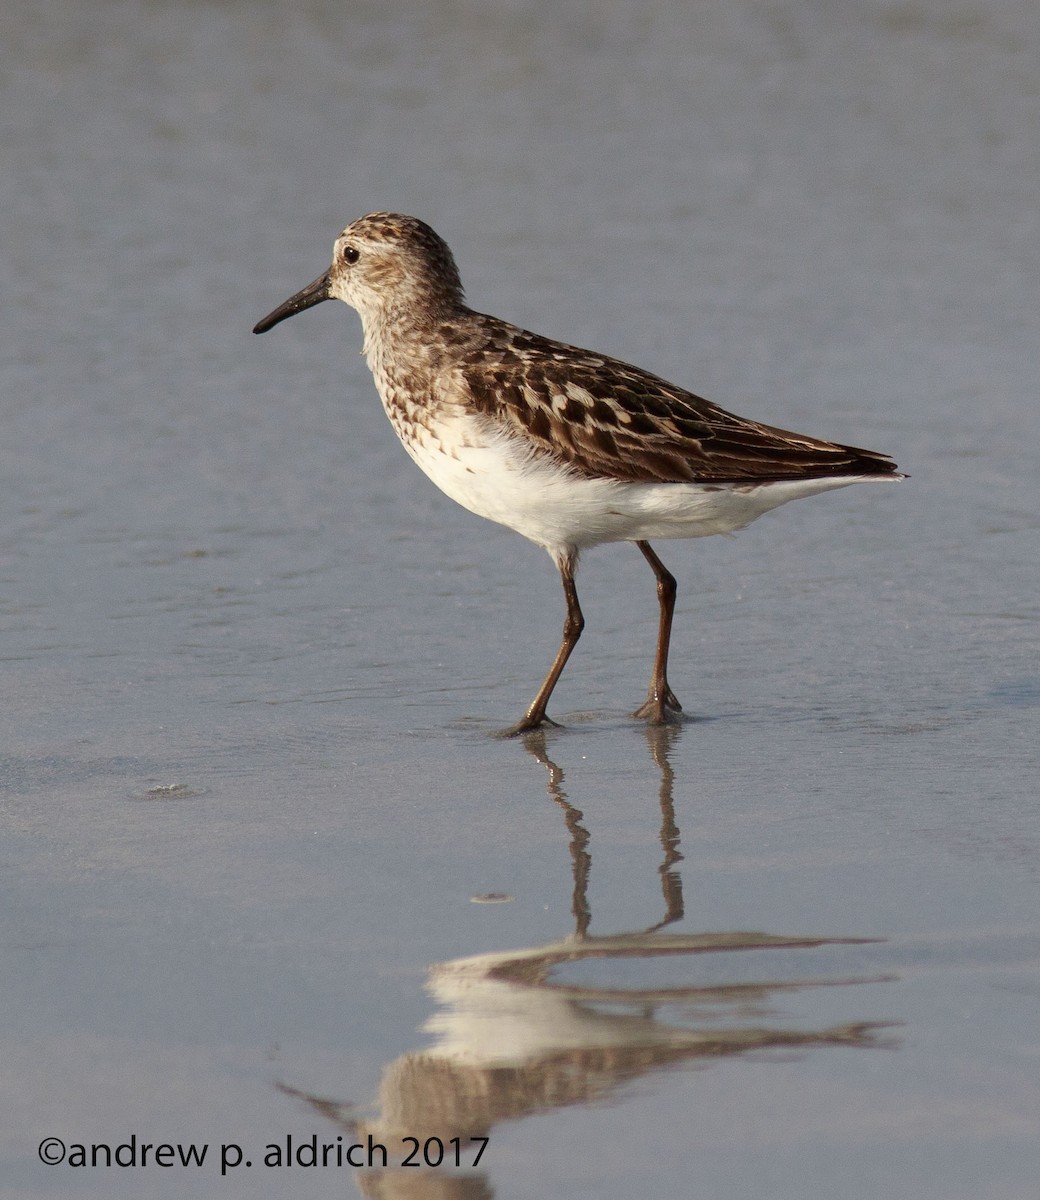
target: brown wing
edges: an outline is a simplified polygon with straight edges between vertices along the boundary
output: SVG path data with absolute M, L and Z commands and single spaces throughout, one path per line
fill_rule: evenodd
M 510 427 L 582 475 L 638 482 L 764 482 L 834 476 L 893 475 L 898 469 L 887 455 L 816 439 L 743 419 L 632 365 L 549 340 L 486 317 L 495 328 L 490 340 L 462 360 L 461 371 L 478 407 L 485 415 Z

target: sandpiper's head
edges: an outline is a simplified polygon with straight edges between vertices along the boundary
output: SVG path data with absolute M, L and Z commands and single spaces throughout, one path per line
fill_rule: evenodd
M 397 312 L 436 314 L 462 305 L 463 293 L 458 270 L 449 247 L 432 228 L 417 218 L 380 211 L 361 218 L 348 225 L 335 241 L 332 264 L 326 272 L 259 322 L 253 331 L 260 334 L 290 316 L 327 299 L 339 298 L 356 309 L 364 321 Z

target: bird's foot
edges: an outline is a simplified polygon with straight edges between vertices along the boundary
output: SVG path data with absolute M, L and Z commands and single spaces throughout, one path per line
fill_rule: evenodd
M 541 715 L 535 714 L 526 714 L 522 720 L 515 725 L 500 731 L 497 736 L 503 738 L 518 737 L 536 730 L 544 730 L 548 728 L 560 728 L 559 724 L 542 713 Z
M 675 695 L 666 684 L 662 689 L 651 687 L 646 700 L 633 714 L 634 718 L 642 719 L 653 725 L 676 724 L 682 720 L 683 716 L 682 706 Z

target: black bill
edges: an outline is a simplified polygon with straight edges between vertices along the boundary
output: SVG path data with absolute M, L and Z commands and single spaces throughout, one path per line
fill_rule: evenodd
M 331 298 L 329 288 L 330 284 L 328 271 L 326 272 L 264 317 L 253 329 L 254 334 L 259 334 L 267 331 L 285 319 L 319 303 Z

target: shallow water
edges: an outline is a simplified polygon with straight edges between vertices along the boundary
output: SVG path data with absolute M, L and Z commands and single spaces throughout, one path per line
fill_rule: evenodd
M 106 3 L 83 7 L 14 0 L 0 51 L 4 438 L 0 441 L 3 887 L 0 927 L 4 1196 L 568 1196 L 1034 1198 L 1038 1151 L 1040 595 L 1036 389 L 1040 239 L 1040 14 L 1023 1 L 664 5 Z M 452 243 L 474 306 L 636 362 L 752 417 L 891 452 L 912 478 L 897 488 L 852 488 L 769 515 L 738 537 L 658 547 L 681 584 L 671 679 L 693 720 L 656 735 L 626 717 L 645 689 L 656 620 L 652 578 L 632 547 L 590 552 L 578 579 L 588 627 L 550 710 L 566 727 L 521 743 L 490 736 L 519 716 L 556 649 L 563 603 L 545 554 L 455 508 L 413 470 L 388 428 L 361 358 L 357 318 L 330 304 L 255 340 L 254 321 L 322 270 L 339 227 L 376 207 L 417 213 Z M 126 1148 L 206 1144 L 203 1165 L 46 1166 L 40 1139 Z M 328 1166 L 265 1166 L 287 1139 L 330 1149 Z M 415 1140 L 430 1159 L 455 1136 L 465 1171 L 399 1166 Z M 388 1169 L 361 1173 L 335 1157 L 369 1138 L 388 1147 Z

